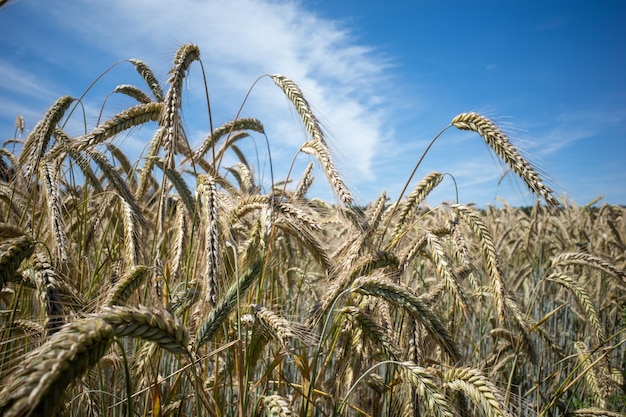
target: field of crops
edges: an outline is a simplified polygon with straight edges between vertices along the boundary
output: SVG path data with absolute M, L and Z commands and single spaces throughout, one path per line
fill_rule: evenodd
M 579 205 L 559 198 L 497 126 L 484 116 L 470 112 L 453 117 L 449 128 L 475 132 L 538 199 L 534 207 L 477 208 L 470 204 L 427 205 L 423 201 L 444 177 L 438 172 L 407 180 L 407 188 L 396 202 L 384 194 L 364 208 L 356 205 L 333 160 L 321 127 L 297 84 L 281 74 L 268 76 L 291 102 L 310 138 L 298 150 L 315 160 L 303 170 L 262 188 L 240 144 L 263 131 L 262 121 L 243 117 L 219 125 L 194 149 L 184 131 L 180 113 L 184 78 L 201 53 L 195 45 L 184 45 L 176 52 L 167 84 L 161 85 L 144 61 L 128 60 L 146 82 L 140 86 L 121 84 L 114 93 L 131 96 L 138 103 L 76 137 L 63 130 L 80 101 L 71 97 L 59 97 L 24 140 L 5 141 L 0 153 L 0 416 L 567 416 L 626 416 L 626 208 L 617 206 Z M 155 126 L 146 154 L 132 162 L 113 138 L 143 125 Z M 335 203 L 307 197 L 316 166 L 336 196 Z

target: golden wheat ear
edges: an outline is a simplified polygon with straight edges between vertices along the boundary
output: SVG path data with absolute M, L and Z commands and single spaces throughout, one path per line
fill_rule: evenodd
M 525 183 L 532 192 L 536 195 L 543 198 L 550 207 L 557 207 L 561 204 L 553 195 L 553 190 L 546 186 L 533 166 L 524 158 L 520 154 L 514 145 L 510 142 L 508 137 L 503 133 L 499 127 L 486 117 L 476 113 L 461 113 L 452 120 L 451 125 L 461 130 L 467 130 L 477 132 L 494 151 Z
M 69 324 L 63 327 L 42 346 L 29 354 L 8 384 L 0 393 L 0 416 L 28 416 L 53 415 L 62 406 L 65 389 L 74 381 L 95 365 L 103 356 L 115 337 L 129 336 L 150 341 L 173 353 L 187 353 L 188 335 L 187 330 L 167 314 L 156 313 L 144 308 L 109 308 L 100 313 Z

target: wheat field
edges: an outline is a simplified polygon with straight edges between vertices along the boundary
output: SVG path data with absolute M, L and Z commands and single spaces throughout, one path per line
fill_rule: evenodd
M 428 205 L 423 201 L 444 177 L 436 171 L 414 182 L 409 178 L 399 200 L 391 201 L 384 192 L 366 207 L 358 206 L 336 166 L 320 124 L 296 82 L 283 75 L 267 75 L 297 112 L 309 139 L 297 150 L 313 159 L 302 173 L 292 172 L 264 189 L 239 144 L 265 132 L 261 120 L 240 117 L 213 128 L 207 138 L 187 138 L 181 115 L 184 78 L 200 61 L 200 48 L 189 43 L 176 51 L 167 82 L 161 85 L 147 64 L 136 59 L 127 60 L 146 83 L 140 86 L 122 84 L 113 92 L 131 97 L 137 103 L 74 137 L 63 128 L 71 118 L 78 118 L 79 99 L 64 96 L 55 101 L 24 140 L 6 140 L 0 155 L 0 416 L 454 416 L 626 416 L 626 208 L 617 206 L 578 205 L 559 197 L 496 124 L 478 113 L 453 116 L 447 128 L 474 131 L 538 199 L 534 206 L 479 209 L 468 203 Z M 134 162 L 113 141 L 120 134 L 130 135 L 140 125 L 153 130 L 146 153 Z M 307 197 L 316 166 L 336 196 L 336 203 Z

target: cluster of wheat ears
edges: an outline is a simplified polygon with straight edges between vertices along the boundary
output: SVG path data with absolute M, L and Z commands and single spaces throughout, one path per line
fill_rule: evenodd
M 239 145 L 252 135 L 263 136 L 264 126 L 256 119 L 238 118 L 213 129 L 195 150 L 184 131 L 180 112 L 184 77 L 201 53 L 196 45 L 183 45 L 177 52 L 165 87 L 142 60 L 131 59 L 121 64 L 134 66 L 146 85 L 120 85 L 113 92 L 131 96 L 138 103 L 76 137 L 63 129 L 80 99 L 59 97 L 24 140 L 7 141 L 0 151 L 0 415 L 5 416 L 456 416 L 626 416 L 624 373 L 626 366 L 626 214 L 623 206 L 581 206 L 559 200 L 496 124 L 473 112 L 453 117 L 449 127 L 475 132 L 539 199 L 534 207 L 479 210 L 459 203 L 427 207 L 423 200 L 445 177 L 435 171 L 405 190 L 397 201 L 390 201 L 384 193 L 367 207 L 358 207 L 334 163 L 320 125 L 297 84 L 283 75 L 268 76 L 292 103 L 310 139 L 298 149 L 313 161 L 300 175 L 262 188 Z M 133 163 L 111 139 L 148 122 L 156 128 L 143 157 Z M 335 204 L 307 197 L 316 165 L 337 197 Z M 223 167 L 226 155 L 239 162 Z

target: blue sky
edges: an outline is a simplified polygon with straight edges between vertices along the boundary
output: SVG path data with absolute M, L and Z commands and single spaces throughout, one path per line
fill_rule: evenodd
M 16 115 L 24 115 L 28 132 L 49 107 L 61 95 L 79 97 L 92 81 L 113 63 L 130 58 L 142 59 L 164 83 L 176 48 L 185 43 L 198 44 L 208 81 L 215 126 L 234 118 L 250 86 L 263 74 L 282 73 L 299 84 L 325 128 L 339 168 L 360 204 L 374 200 L 383 190 L 396 199 L 428 142 L 460 112 L 477 111 L 495 120 L 547 178 L 551 187 L 582 205 L 601 195 L 607 203 L 626 204 L 626 82 L 626 56 L 624 52 L 626 5 L 623 1 L 389 1 L 319 0 L 299 1 L 271 0 L 193 1 L 110 0 L 106 2 L 14 0 L 0 10 L 0 137 L 13 138 Z M 433 171 L 450 173 L 455 179 L 461 203 L 498 204 L 500 198 L 514 205 L 529 205 L 535 201 L 522 183 L 509 175 L 476 134 L 448 129 L 428 153 L 411 184 Z M 266 78 L 257 83 L 241 115 L 259 118 L 266 127 L 276 179 L 283 179 L 306 134 L 282 93 Z M 106 98 L 103 114 L 106 118 L 133 104 L 128 98 L 107 95 L 119 84 L 143 85 L 130 64 L 121 62 L 102 78 L 84 99 L 87 129 L 93 128 Z M 190 142 L 197 146 L 208 131 L 201 66 L 194 63 L 185 86 L 183 112 Z M 246 145 L 262 185 L 269 185 L 269 162 L 263 137 L 255 137 Z M 118 143 L 138 158 L 152 131 L 147 127 L 121 136 Z M 453 181 L 448 176 L 427 201 L 432 205 L 456 199 Z M 317 170 L 313 194 L 330 199 L 322 172 Z M 74 115 L 66 129 L 77 135 L 85 129 L 82 113 Z M 294 175 L 297 179 L 309 156 L 299 155 Z

